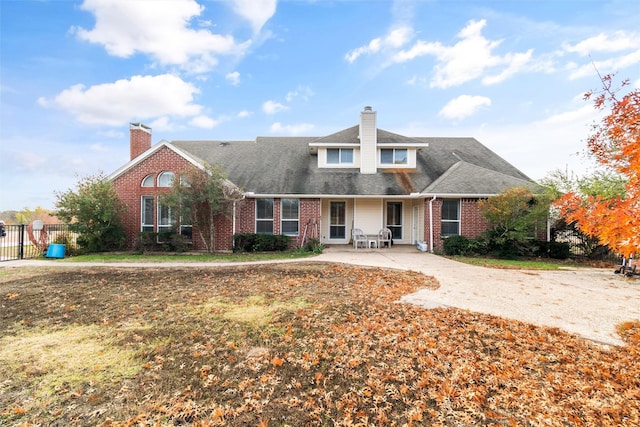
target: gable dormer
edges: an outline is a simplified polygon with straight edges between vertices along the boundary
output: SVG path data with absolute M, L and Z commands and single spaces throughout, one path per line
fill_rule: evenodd
M 309 152 L 317 155 L 318 168 L 342 168 L 359 169 L 361 174 L 374 174 L 387 169 L 414 169 L 416 165 L 417 150 L 423 147 L 428 147 L 428 143 L 419 140 L 378 129 L 376 112 L 368 105 L 360 114 L 360 124 L 355 126 L 325 137 L 317 139 L 309 143 Z

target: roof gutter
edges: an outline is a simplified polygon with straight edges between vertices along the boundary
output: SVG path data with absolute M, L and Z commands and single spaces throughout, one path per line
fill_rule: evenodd
M 408 199 L 425 198 L 427 195 L 420 193 L 412 193 L 408 195 L 404 194 L 394 195 L 385 194 L 371 195 L 338 194 L 290 194 L 268 193 L 257 193 L 249 191 L 243 194 L 248 198 L 315 198 L 330 199 L 343 198 L 366 199 L 378 199 L 382 198 L 389 199 Z

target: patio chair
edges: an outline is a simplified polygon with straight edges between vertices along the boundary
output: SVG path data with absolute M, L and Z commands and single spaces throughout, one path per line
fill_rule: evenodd
M 392 233 L 390 229 L 388 228 L 381 228 L 378 234 L 377 245 L 378 249 L 379 248 L 386 244 L 386 246 L 390 248 L 392 243 Z
M 352 234 L 354 249 L 358 249 L 358 246 L 362 245 L 362 247 L 367 248 L 368 242 L 367 237 L 361 229 L 355 228 L 352 230 Z

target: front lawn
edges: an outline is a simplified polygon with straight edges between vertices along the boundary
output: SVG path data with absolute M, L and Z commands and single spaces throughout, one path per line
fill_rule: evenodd
M 224 267 L 137 268 L 89 267 L 9 269 L 0 278 L 0 425 L 161 426 L 190 425 L 276 426 L 391 425 L 640 425 L 640 325 L 634 321 L 619 327 L 629 345 L 607 349 L 561 331 L 457 309 L 426 309 L 397 302 L 401 295 L 438 286 L 434 279 L 412 272 L 305 262 L 288 264 Z
M 556 270 L 567 266 L 574 267 L 580 266 L 580 264 L 574 263 L 567 261 L 531 259 L 518 259 L 514 260 L 483 257 L 453 256 L 448 258 L 465 263 L 478 266 L 491 268 L 510 269 L 539 270 Z
M 149 254 L 125 253 L 100 253 L 67 257 L 58 261 L 63 262 L 102 262 L 106 263 L 121 262 L 129 262 L 133 263 L 142 262 L 156 263 L 177 262 L 183 263 L 196 262 L 209 262 L 213 263 L 232 262 L 245 262 L 303 258 L 317 255 L 309 251 L 293 250 L 295 251 L 277 252 L 237 253 L 217 253 L 213 254 L 197 253 L 157 253 Z

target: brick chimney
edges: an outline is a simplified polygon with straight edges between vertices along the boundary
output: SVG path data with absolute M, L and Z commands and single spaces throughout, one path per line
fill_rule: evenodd
M 360 141 L 360 154 L 361 158 L 360 171 L 363 174 L 372 174 L 377 172 L 377 137 L 376 112 L 372 110 L 372 107 L 366 106 L 360 115 L 359 137 Z
M 143 153 L 151 147 L 152 141 L 151 128 L 141 123 L 130 123 L 130 159 L 132 160 L 138 156 Z

